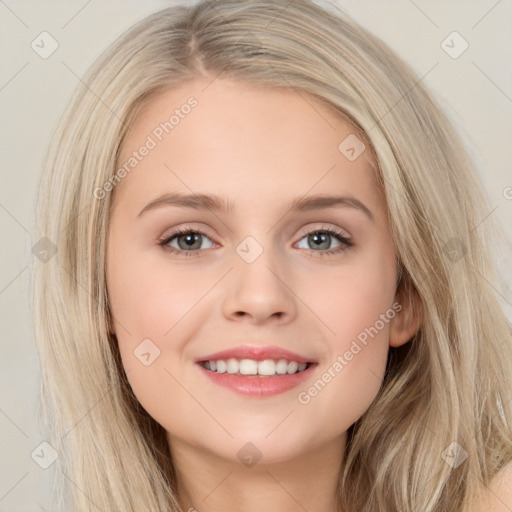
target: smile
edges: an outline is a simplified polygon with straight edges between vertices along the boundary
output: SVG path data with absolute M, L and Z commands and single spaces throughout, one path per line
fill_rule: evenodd
M 256 398 L 264 398 L 280 394 L 290 390 L 302 384 L 311 377 L 318 363 L 314 362 L 308 363 L 299 363 L 295 361 L 281 360 L 266 360 L 258 361 L 247 359 L 238 360 L 233 358 L 197 362 L 196 366 L 203 375 L 210 381 L 239 395 Z
M 202 362 L 203 367 L 209 371 L 221 374 L 225 373 L 235 375 L 248 375 L 269 376 L 293 374 L 299 373 L 305 370 L 310 363 L 300 363 L 296 361 L 289 361 L 285 359 L 274 360 L 270 359 L 261 360 L 228 358 Z

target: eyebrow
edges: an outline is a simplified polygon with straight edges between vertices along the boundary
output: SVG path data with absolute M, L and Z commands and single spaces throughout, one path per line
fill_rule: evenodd
M 231 201 L 222 198 L 216 195 L 204 194 L 198 193 L 186 194 L 174 192 L 175 193 L 166 193 L 156 198 L 149 203 L 139 212 L 138 217 L 151 210 L 166 206 L 175 206 L 201 210 L 199 209 L 228 213 L 232 213 L 235 209 L 235 204 Z M 295 199 L 288 205 L 288 210 L 295 211 L 307 211 L 346 206 L 352 207 L 364 213 L 370 220 L 375 221 L 374 216 L 367 206 L 359 200 L 350 196 L 314 195 L 310 196 L 306 196 Z

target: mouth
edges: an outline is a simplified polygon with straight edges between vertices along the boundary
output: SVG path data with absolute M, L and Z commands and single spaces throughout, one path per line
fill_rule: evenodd
M 217 374 L 226 374 L 236 376 L 241 376 L 266 378 L 290 375 L 299 374 L 307 370 L 317 363 L 311 362 L 300 362 L 283 358 L 279 359 L 266 359 L 262 360 L 248 359 L 226 358 L 228 359 L 220 359 L 203 361 L 199 361 L 199 365 L 209 372 Z
M 313 376 L 318 363 L 314 362 L 300 362 L 283 359 L 274 360 L 270 359 L 257 361 L 258 360 L 228 358 L 227 360 L 220 359 L 197 362 L 197 367 L 207 380 L 236 394 L 253 399 L 262 399 L 287 392 L 300 385 L 304 385 Z
M 303 383 L 311 377 L 318 364 L 312 357 L 300 355 L 278 346 L 259 346 L 246 344 L 203 356 L 194 361 L 202 374 L 212 383 L 224 387 L 237 394 L 255 398 L 262 398 L 280 394 L 290 390 Z

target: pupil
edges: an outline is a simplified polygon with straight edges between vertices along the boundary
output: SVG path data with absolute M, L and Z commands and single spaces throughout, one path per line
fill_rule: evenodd
M 201 244 L 200 243 L 200 239 L 201 235 L 197 233 L 188 233 L 179 238 L 184 238 L 186 246 L 185 249 L 195 248 L 199 248 Z M 197 247 L 193 247 L 194 243 L 198 242 L 196 241 L 199 240 L 199 246 Z M 179 247 L 182 248 L 184 247 Z
M 310 242 L 314 242 L 314 243 L 318 248 L 323 243 L 327 245 L 326 247 L 321 247 L 324 248 L 328 248 L 329 243 L 325 241 L 328 239 L 328 235 L 325 233 L 315 233 L 311 235 L 310 236 Z

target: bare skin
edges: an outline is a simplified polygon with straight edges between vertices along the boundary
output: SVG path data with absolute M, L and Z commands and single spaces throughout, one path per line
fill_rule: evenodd
M 352 162 L 337 147 L 354 130 L 339 116 L 309 96 L 288 90 L 275 90 L 219 79 L 193 81 L 153 98 L 137 118 L 124 141 L 119 162 L 125 162 L 170 115 L 193 95 L 197 103 L 115 188 L 114 206 L 109 230 L 107 260 L 107 285 L 113 317 L 112 331 L 117 336 L 123 364 L 138 401 L 164 427 L 179 478 L 179 496 L 184 511 L 295 512 L 301 510 L 336 511 L 336 493 L 348 428 L 367 410 L 382 383 L 389 347 L 407 343 L 419 326 L 396 293 L 397 261 L 384 199 L 368 149 Z M 319 363 L 304 385 L 270 397 L 243 396 L 211 382 L 194 361 L 201 356 L 245 343 L 257 346 L 278 345 Z M 167 205 L 141 211 L 149 202 L 168 192 L 214 194 L 233 203 L 232 212 Z M 295 199 L 313 195 L 355 197 L 372 213 L 345 203 L 325 208 L 291 212 L 288 205 Z M 338 371 L 333 366 L 366 328 L 383 325 Z M 178 227 L 203 234 L 189 256 L 185 255 L 186 235 L 176 236 L 164 246 L 158 245 Z M 133 353 L 145 338 L 161 351 L 151 365 L 144 365 Z M 351 247 L 329 233 L 318 247 L 308 235 L 332 229 L 351 241 Z M 263 250 L 250 264 L 236 249 L 250 235 L 249 251 Z M 319 393 L 307 392 L 326 371 L 332 377 Z M 251 453 L 256 463 L 247 467 L 240 455 Z

